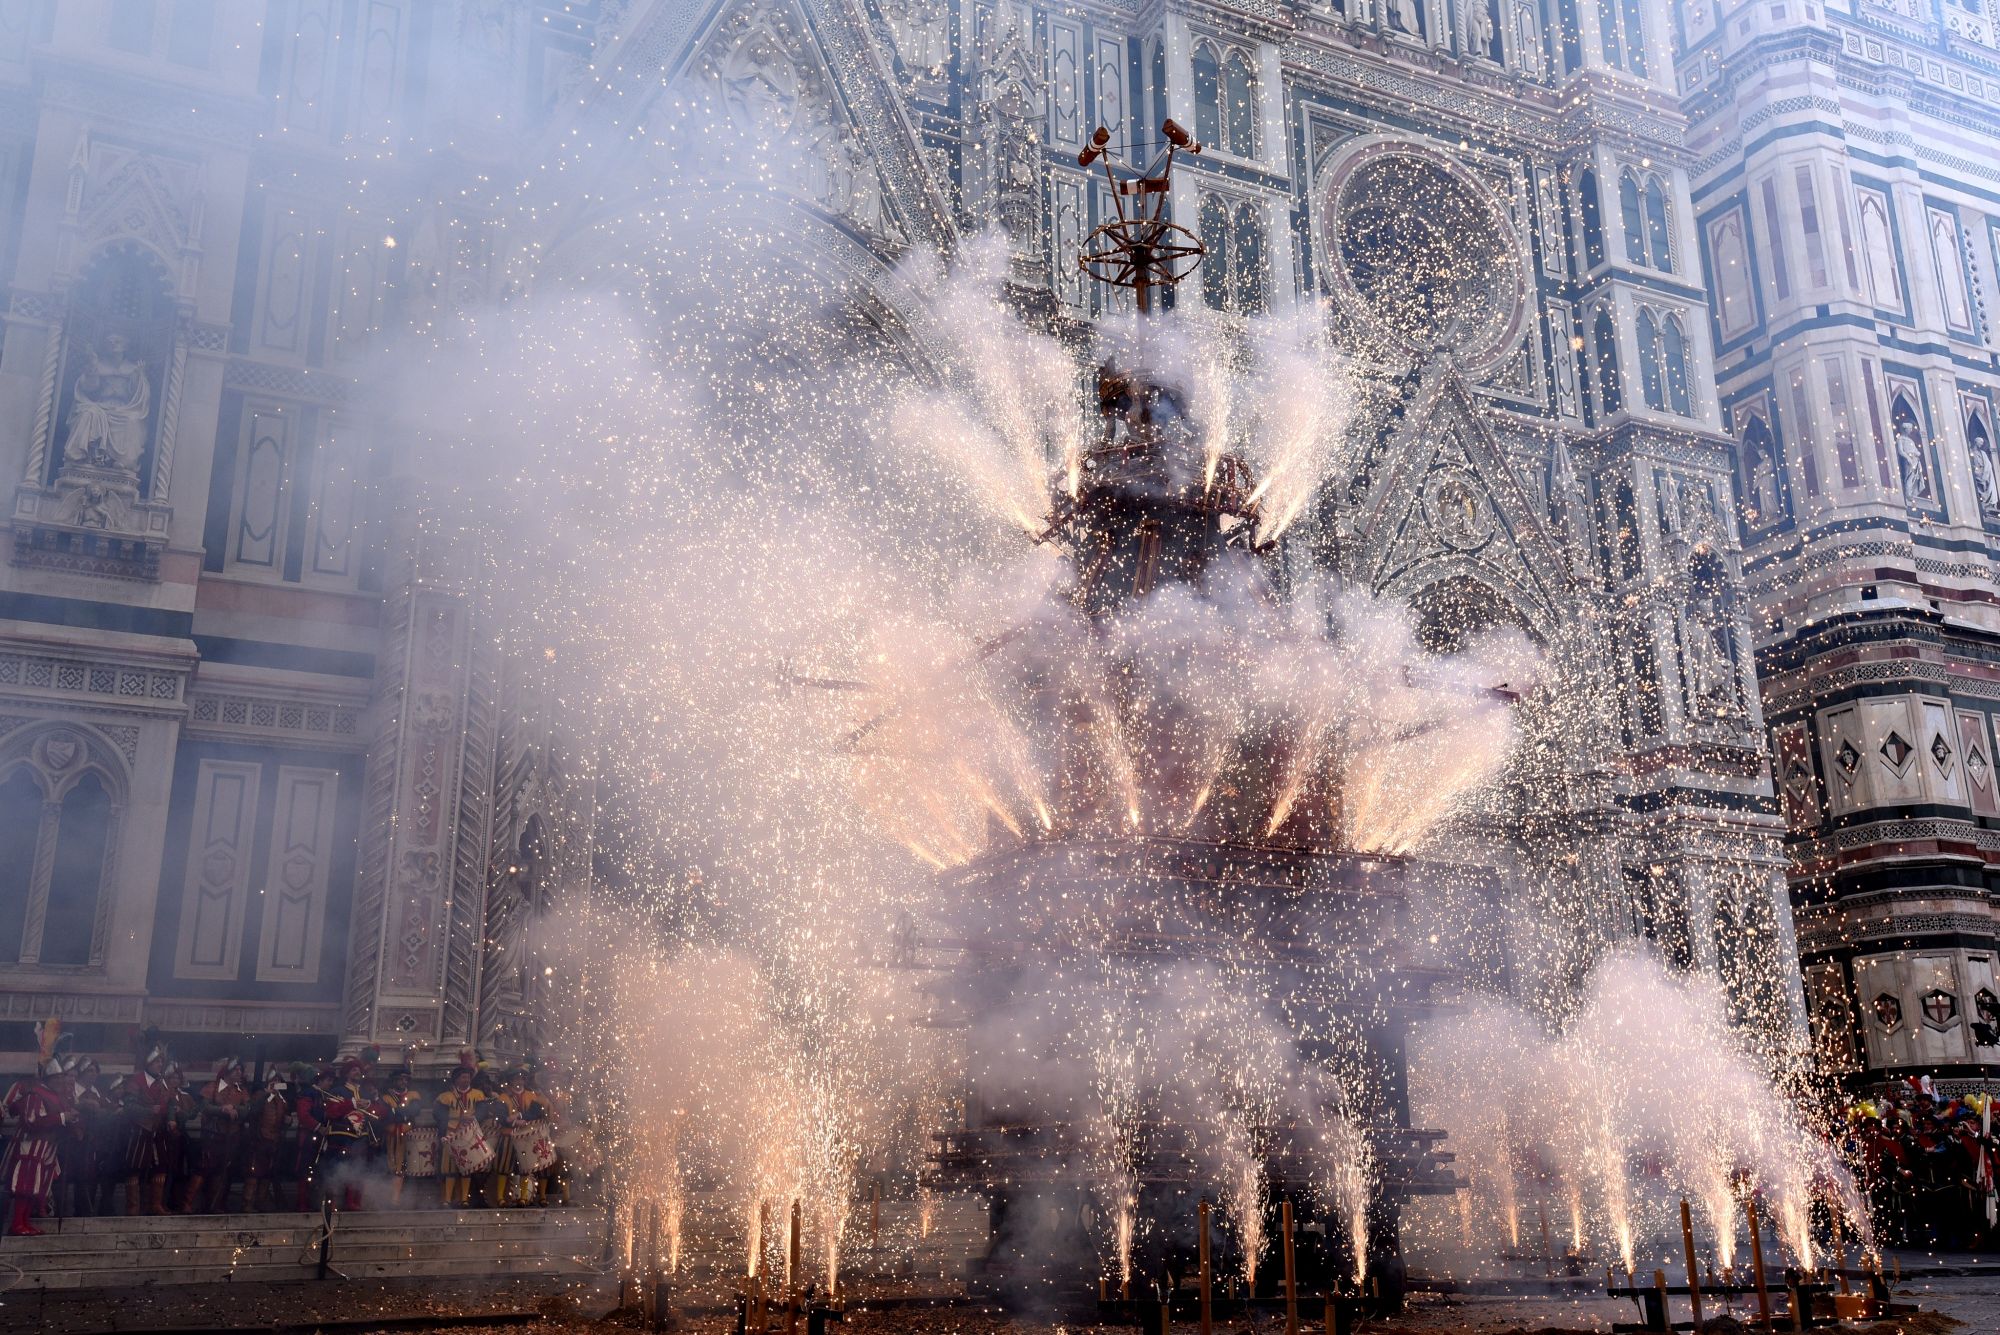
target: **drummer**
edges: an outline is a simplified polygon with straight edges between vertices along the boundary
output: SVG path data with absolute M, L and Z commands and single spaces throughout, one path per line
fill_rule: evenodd
M 502 1089 L 496 1098 L 503 1108 L 501 1118 L 504 1129 L 495 1179 L 495 1188 L 499 1204 L 505 1206 L 531 1204 L 538 1179 L 530 1146 L 534 1138 L 547 1130 L 538 1124 L 547 1118 L 547 1108 L 539 1093 L 533 1090 L 527 1070 L 517 1067 L 506 1072 Z M 529 1142 L 516 1148 L 517 1139 Z
M 486 1099 L 485 1093 L 474 1086 L 479 1071 L 470 1052 L 461 1053 L 459 1065 L 452 1071 L 449 1087 L 435 1097 L 443 1119 L 439 1131 L 443 1144 L 441 1158 L 444 1173 L 442 1200 L 447 1207 L 469 1205 L 473 1174 L 487 1170 L 491 1162 L 491 1153 L 480 1133 L 481 1105 Z

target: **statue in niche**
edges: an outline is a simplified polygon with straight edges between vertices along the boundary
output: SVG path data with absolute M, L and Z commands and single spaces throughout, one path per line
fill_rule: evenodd
M 1415 0 L 1387 0 L 1385 12 L 1389 25 L 1393 31 L 1412 36 L 1421 36 L 1420 23 Z
M 1899 415 L 1894 425 L 1894 443 L 1906 497 L 1912 500 L 1933 500 L 1933 493 L 1923 455 L 1923 446 L 1913 419 Z
M 106 334 L 75 382 L 63 453 L 63 465 L 110 469 L 135 475 L 146 445 L 151 407 L 151 388 L 145 367 L 130 355 L 127 337 L 118 333 Z
M 1658 506 L 1663 536 L 1672 539 L 1682 537 L 1684 515 L 1679 480 L 1671 471 L 1662 471 L 1658 476 Z
M 1469 0 L 1467 19 L 1467 31 L 1468 45 L 1471 53 L 1481 58 L 1492 59 L 1496 33 L 1489 0 Z
M 1760 526 L 1768 525 L 1776 519 L 1778 512 L 1778 500 L 1775 464 L 1770 452 L 1754 448 L 1750 468 L 1750 497 L 1756 516 L 1755 522 Z
M 1682 616 L 1682 631 L 1687 683 L 1691 703 L 1719 712 L 1733 710 L 1736 701 L 1734 663 L 1729 648 L 1728 629 L 1713 597 L 1703 596 L 1692 601 Z
M 947 13 L 942 0 L 902 0 L 883 6 L 896 51 L 906 69 L 914 73 L 929 74 L 941 69 L 946 57 L 946 35 Z
M 2000 473 L 1996 473 L 1996 466 L 1990 447 L 1983 448 L 1976 444 L 1969 454 L 1970 466 L 1976 497 L 1982 512 L 1990 516 L 2000 516 Z

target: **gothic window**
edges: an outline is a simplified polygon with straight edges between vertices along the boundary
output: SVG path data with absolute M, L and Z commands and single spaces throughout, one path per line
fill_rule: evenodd
M 1600 37 L 1604 61 L 1612 67 L 1625 70 L 1642 79 L 1649 76 L 1649 60 L 1646 47 L 1643 13 L 1644 0 L 1597 0 Z
M 1771 269 L 1777 297 L 1781 300 L 1788 299 L 1791 291 L 1785 242 L 1785 226 L 1779 210 L 1774 180 L 1767 178 L 1760 184 L 1766 233 L 1770 246 Z
M 1600 307 L 1596 313 L 1593 330 L 1593 340 L 1598 371 L 1599 407 L 1607 417 L 1622 408 L 1622 390 L 1615 329 L 1610 310 Z
M 1748 251 L 1745 242 L 1742 210 L 1732 208 L 1729 212 L 1709 224 L 1709 248 L 1714 271 L 1713 285 L 1720 302 L 1717 317 L 1723 340 L 1733 339 L 1753 329 L 1757 318 L 1751 293 Z
M 1960 230 L 1955 216 L 1943 210 L 1933 208 L 1929 214 L 1932 245 L 1948 327 L 1967 332 L 1972 328 L 1967 284 L 1961 249 Z
M 1640 187 L 1634 173 L 1629 170 L 1620 173 L 1620 204 L 1627 258 L 1630 262 L 1643 265 L 1649 263 Z
M 1264 229 L 1260 210 L 1256 204 L 1245 203 L 1237 209 L 1234 221 L 1234 248 L 1231 258 L 1231 308 L 1239 314 L 1261 313 L 1268 304 L 1268 268 L 1264 248 Z
M 1675 271 L 1674 251 L 1669 216 L 1668 192 L 1664 180 L 1655 174 L 1647 179 L 1645 190 L 1645 204 L 1649 257 L 1654 268 L 1668 272 Z
M 1655 173 L 1641 179 L 1637 172 L 1628 169 L 1620 173 L 1620 205 L 1627 257 L 1630 262 L 1669 272 L 1674 270 L 1667 187 L 1663 178 Z
M 1227 309 L 1230 294 L 1227 276 L 1227 259 L 1231 250 L 1232 216 L 1227 202 L 1220 196 L 1210 193 L 1202 197 L 1199 212 L 1199 226 L 1202 242 L 1208 253 L 1203 269 L 1202 280 L 1204 301 L 1212 308 L 1219 311 Z
M 106 41 L 114 48 L 138 54 L 149 54 L 152 48 L 155 18 L 155 0 L 110 0 Z
M 1597 179 L 1594 169 L 1585 168 L 1579 179 L 1579 207 L 1581 215 L 1584 240 L 1584 264 L 1586 272 L 1602 263 L 1605 257 L 1605 247 L 1602 216 L 1602 208 Z
M 1261 206 L 1251 202 L 1233 203 L 1225 197 L 1210 192 L 1202 196 L 1199 212 L 1200 235 L 1208 254 L 1202 266 L 1203 299 L 1212 309 L 1245 315 L 1263 312 L 1268 304 L 1269 273 Z
M 1256 81 L 1249 56 L 1241 50 L 1231 50 L 1225 62 L 1225 121 L 1228 151 L 1242 158 L 1254 158 L 1256 154 Z
M 1164 41 L 1153 39 L 1150 63 L 1153 101 L 1151 122 L 1142 138 L 1149 139 L 1170 115 L 1168 108 L 1169 94 L 1166 50 Z
M 1875 190 L 1859 190 L 1858 195 L 1862 240 L 1873 302 L 1879 308 L 1899 313 L 1904 310 L 1904 299 L 1887 197 L 1883 192 Z
M 1651 310 L 1641 310 L 1636 327 L 1643 400 L 1647 407 L 1656 411 L 1666 411 L 1667 397 L 1663 339 L 1660 323 Z
M 0 963 L 19 960 L 30 894 L 35 852 L 42 818 L 43 796 L 42 789 L 26 766 L 18 766 L 0 781 Z
M 1247 159 L 1257 156 L 1257 83 L 1254 64 L 1248 52 L 1236 47 L 1221 48 L 1205 39 L 1196 45 L 1193 62 L 1196 115 L 1196 138 L 1206 145 Z
M 1827 286 L 1828 276 L 1816 191 L 1810 167 L 1802 166 L 1796 170 L 1795 179 L 1800 208 L 1803 240 L 1811 286 L 1816 289 Z
M 17 735 L 0 759 L 0 866 L 0 962 L 78 967 L 100 964 L 104 947 L 102 923 L 119 818 L 117 778 L 109 768 L 116 763 L 100 745 L 65 727 L 27 729 Z
M 1626 59 L 1623 66 L 1640 79 L 1649 77 L 1649 66 L 1643 17 L 1644 0 L 1622 0 L 1621 12 Z M 1602 0 L 1608 5 L 1610 0 Z
M 174 63 L 193 68 L 208 67 L 214 30 L 216 5 L 215 0 L 174 0 L 168 34 L 168 59 Z
M 1215 46 L 1206 40 L 1196 45 L 1193 55 L 1192 68 L 1196 109 L 1196 138 L 1205 145 L 1221 145 L 1223 141 L 1222 88 L 1221 61 Z
M 1673 413 L 1685 417 L 1692 416 L 1688 341 L 1682 319 L 1677 315 L 1671 315 L 1665 320 L 1662 335 L 1668 406 Z
M 104 783 L 96 774 L 86 772 L 76 782 L 60 802 L 55 847 L 40 954 L 41 963 L 56 965 L 83 965 L 91 962 L 93 933 L 110 832 L 112 802 Z
M 1604 59 L 1614 67 L 1623 68 L 1625 64 L 1625 54 L 1617 4 L 1617 0 L 1599 0 L 1599 16 L 1600 36 Z

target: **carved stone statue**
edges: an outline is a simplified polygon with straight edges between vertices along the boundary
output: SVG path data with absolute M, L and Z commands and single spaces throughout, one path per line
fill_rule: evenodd
M 1756 512 L 1756 524 L 1760 527 L 1767 526 L 1777 520 L 1779 507 L 1775 463 L 1769 450 L 1753 449 L 1750 471 L 1750 498 Z
M 151 405 L 151 388 L 145 367 L 130 355 L 125 335 L 114 333 L 105 336 L 76 381 L 63 452 L 64 466 L 86 466 L 111 469 L 135 474 L 146 446 Z
M 1420 36 L 1421 34 L 1414 0 L 1386 0 L 1385 13 L 1390 28 L 1394 31 L 1413 36 Z
M 1482 58 L 1492 59 L 1496 29 L 1492 15 L 1489 0 L 1468 0 L 1467 25 L 1468 46 L 1471 53 Z
M 1914 424 L 1907 419 L 1896 422 L 1894 433 L 1895 446 L 1906 498 L 1928 500 L 1934 497 L 1923 455 L 1923 447 Z
M 1989 449 L 1983 449 L 1976 446 L 1970 452 L 1970 464 L 1976 497 L 1981 511 L 1990 516 L 2000 516 L 2000 475 L 1996 475 L 1996 464 Z
M 1736 702 L 1734 663 L 1727 647 L 1727 629 L 1712 599 L 1702 597 L 1687 608 L 1682 621 L 1686 676 L 1690 700 L 1719 712 L 1734 709 Z

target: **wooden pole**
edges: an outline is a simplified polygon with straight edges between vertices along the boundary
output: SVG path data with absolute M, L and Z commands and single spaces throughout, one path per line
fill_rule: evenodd
M 1538 1206 L 1541 1240 L 1543 1248 L 1545 1264 L 1545 1277 L 1553 1279 L 1553 1257 L 1546 1202 L 1538 1198 Z
M 795 1197 L 791 1209 L 785 1299 L 787 1335 L 796 1335 L 799 1310 L 802 1214 L 802 1202 Z
M 1661 1330 L 1671 1332 L 1672 1324 L 1668 1307 L 1668 1298 L 1665 1272 L 1657 1269 L 1654 1275 L 1654 1287 L 1658 1309 Z
M 649 1201 L 643 1205 L 645 1223 L 643 1237 L 643 1247 L 638 1268 L 640 1287 L 640 1308 L 648 1323 L 655 1318 L 657 1261 L 661 1218 L 657 1203 Z
M 871 1208 L 870 1213 L 871 1247 L 880 1248 L 880 1222 L 881 1182 L 879 1178 L 871 1182 Z
M 1294 1222 L 1292 1205 L 1288 1199 L 1281 1203 L 1281 1224 L 1283 1273 L 1286 1307 L 1286 1335 L 1299 1335 L 1299 1326 L 1294 1245 Z
M 1684 1197 L 1680 1204 L 1680 1212 L 1692 1318 L 1696 1331 L 1702 1326 L 1702 1308 L 1699 1271 L 1694 1242 L 1689 1202 Z
M 1760 1223 L 1754 1197 L 1746 1197 L 1745 1205 L 1752 1246 L 1754 1276 L 1758 1299 L 1759 1323 L 1767 1333 L 1772 1329 L 1772 1322 L 1765 1264 L 1761 1243 Z
M 1204 1198 L 1199 1205 L 1199 1321 L 1201 1335 L 1213 1335 L 1212 1315 L 1210 1223 L 1210 1204 Z

